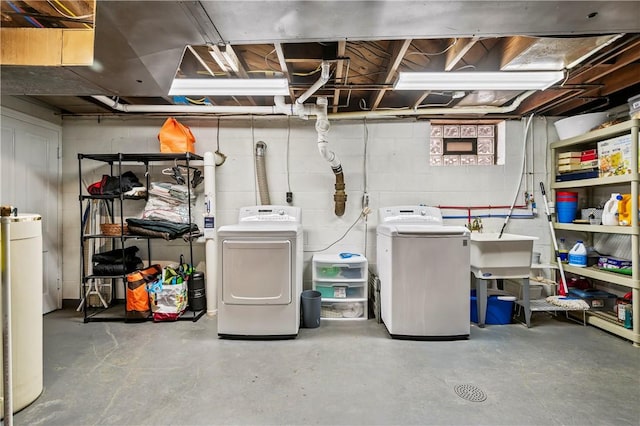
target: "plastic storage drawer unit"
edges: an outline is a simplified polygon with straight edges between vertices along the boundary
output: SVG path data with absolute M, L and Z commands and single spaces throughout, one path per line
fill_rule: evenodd
M 368 319 L 368 266 L 367 259 L 359 254 L 351 254 L 351 256 L 343 257 L 338 254 L 321 254 L 313 256 L 312 265 L 313 289 L 321 293 L 321 318 L 326 319 L 355 320 Z

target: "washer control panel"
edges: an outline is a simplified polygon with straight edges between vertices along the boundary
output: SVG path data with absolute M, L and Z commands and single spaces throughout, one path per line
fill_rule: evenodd
M 442 225 L 443 221 L 440 209 L 436 207 L 426 206 L 422 206 L 399 206 L 380 208 L 379 211 L 379 223 L 414 223 Z

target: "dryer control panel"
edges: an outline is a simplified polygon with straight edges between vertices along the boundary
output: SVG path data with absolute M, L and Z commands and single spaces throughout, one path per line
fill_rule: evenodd
M 301 223 L 301 209 L 298 207 L 274 205 L 262 205 L 260 206 L 251 206 L 241 208 L 239 214 L 239 223 L 256 222 L 286 222 Z

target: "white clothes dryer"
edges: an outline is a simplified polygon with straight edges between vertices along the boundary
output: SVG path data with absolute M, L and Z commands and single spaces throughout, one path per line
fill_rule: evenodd
M 451 340 L 468 338 L 470 333 L 470 238 L 468 229 L 462 226 L 444 226 L 440 209 L 426 206 L 398 206 L 379 209 L 379 224 L 377 228 L 377 265 L 380 282 L 381 317 L 392 338 L 423 340 Z
M 218 233 L 218 336 L 224 338 L 242 338 L 275 339 L 296 338 L 299 329 L 300 317 L 300 297 L 302 290 L 303 252 L 303 236 L 300 207 L 265 205 L 240 208 L 238 224 L 219 227 Z

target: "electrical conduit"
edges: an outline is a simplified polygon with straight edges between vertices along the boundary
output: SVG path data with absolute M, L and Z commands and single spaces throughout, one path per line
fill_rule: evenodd
M 257 141 L 255 148 L 255 153 L 256 175 L 260 197 L 260 201 L 262 205 L 269 205 L 271 204 L 269 195 L 267 178 L 266 174 L 265 153 L 267 147 L 266 143 L 262 141 Z

